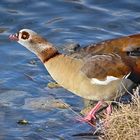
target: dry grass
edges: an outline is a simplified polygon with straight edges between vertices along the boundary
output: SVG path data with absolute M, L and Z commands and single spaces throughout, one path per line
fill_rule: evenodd
M 111 116 L 108 116 L 108 127 L 103 126 L 102 129 L 103 135 L 104 136 L 99 139 L 106 140 L 140 140 L 140 99 L 139 92 L 140 88 L 137 88 L 134 92 L 134 94 L 132 98 L 132 103 L 126 105 L 122 104 L 119 104 L 119 109 L 114 109 L 113 114 L 112 112 Z

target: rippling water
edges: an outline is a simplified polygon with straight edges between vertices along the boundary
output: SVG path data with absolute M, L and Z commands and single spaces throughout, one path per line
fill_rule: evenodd
M 90 131 L 91 127 L 86 124 L 80 123 L 75 121 L 76 114 L 69 109 L 58 109 L 54 108 L 50 109 L 39 108 L 35 106 L 31 107 L 30 102 L 36 103 L 44 101 L 44 99 L 48 100 L 53 99 L 60 99 L 69 104 L 77 113 L 83 107 L 82 99 L 61 88 L 57 89 L 51 89 L 47 88 L 47 83 L 52 81 L 46 70 L 38 59 L 31 53 L 17 43 L 9 41 L 8 36 L 22 28 L 29 28 L 37 32 L 45 37 L 57 46 L 61 46 L 69 42 L 78 42 L 83 46 L 87 44 L 124 35 L 136 33 L 140 32 L 140 4 L 139 0 L 61 0 L 1 0 L 0 3 L 0 139 L 5 140 L 64 140 L 62 139 L 71 140 L 84 140 L 93 139 L 90 137 L 73 137 L 74 134 Z M 21 119 L 27 119 L 31 124 L 24 126 L 16 123 Z

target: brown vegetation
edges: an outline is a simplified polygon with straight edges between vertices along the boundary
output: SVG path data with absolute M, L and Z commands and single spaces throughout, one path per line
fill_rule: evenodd
M 111 115 L 109 116 L 108 117 L 108 126 L 102 126 L 101 131 L 103 132 L 103 136 L 99 138 L 102 140 L 140 140 L 140 99 L 139 92 L 140 88 L 138 86 L 137 88 L 132 96 L 132 102 L 129 104 L 123 104 L 119 103 L 119 109 L 114 109 Z

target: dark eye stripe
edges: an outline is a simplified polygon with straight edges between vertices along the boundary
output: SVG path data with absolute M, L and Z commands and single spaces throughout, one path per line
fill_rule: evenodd
M 23 31 L 22 34 L 21 38 L 25 40 L 29 38 L 29 36 L 30 36 L 28 32 Z

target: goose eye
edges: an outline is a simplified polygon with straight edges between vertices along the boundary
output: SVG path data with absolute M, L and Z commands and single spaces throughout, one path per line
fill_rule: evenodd
M 23 31 L 22 34 L 21 38 L 25 40 L 29 38 L 29 36 L 30 36 L 28 32 Z

